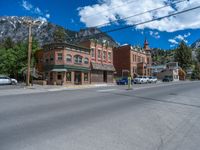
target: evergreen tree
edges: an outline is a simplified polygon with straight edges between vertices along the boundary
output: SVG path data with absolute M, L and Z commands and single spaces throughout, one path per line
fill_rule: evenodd
M 180 67 L 184 70 L 186 71 L 187 69 L 191 67 L 192 61 L 192 52 L 190 48 L 186 45 L 184 41 L 182 41 L 179 45 L 177 49 L 175 51 L 175 61 L 177 61 L 178 62 Z
M 200 64 L 197 62 L 195 62 L 195 64 L 194 69 L 191 76 L 192 79 L 196 79 L 200 80 Z
M 64 42 L 65 40 L 66 35 L 65 30 L 66 29 L 59 27 L 61 28 L 56 29 L 53 33 L 53 36 L 54 42 Z
M 200 48 L 196 50 L 196 57 L 199 63 L 200 63 Z
M 3 46 L 6 50 L 7 49 L 13 48 L 15 43 L 14 43 L 10 37 L 8 37 L 4 40 L 3 45 Z

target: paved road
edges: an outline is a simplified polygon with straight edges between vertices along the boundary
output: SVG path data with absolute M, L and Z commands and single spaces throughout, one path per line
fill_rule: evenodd
M 78 150 L 167 150 L 199 150 L 200 144 L 200 82 L 190 82 L 192 83 L 171 84 L 164 86 L 141 88 L 129 91 L 122 87 L 105 87 L 81 90 L 49 92 L 20 95 L 0 96 L 0 150 Z

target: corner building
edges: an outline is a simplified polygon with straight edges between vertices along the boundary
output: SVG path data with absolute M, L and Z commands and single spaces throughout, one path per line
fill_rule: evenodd
M 63 43 L 51 43 L 53 44 L 48 44 L 43 46 L 43 49 L 38 52 L 37 63 L 38 68 L 44 68 L 39 70 L 43 72 L 43 77 L 47 80 L 47 84 L 59 85 L 76 84 L 89 84 L 90 82 L 90 49 L 83 47 L 71 44 Z

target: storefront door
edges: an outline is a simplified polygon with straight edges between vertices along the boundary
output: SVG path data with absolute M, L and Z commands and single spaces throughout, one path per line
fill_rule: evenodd
M 75 74 L 73 75 L 75 75 L 74 79 L 74 83 L 77 84 L 81 84 L 81 72 L 75 72 Z
M 106 82 L 107 82 L 107 71 L 103 71 L 103 81 Z

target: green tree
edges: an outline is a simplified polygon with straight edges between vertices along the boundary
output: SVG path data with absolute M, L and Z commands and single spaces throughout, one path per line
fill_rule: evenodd
M 4 45 L 0 47 L 0 72 L 1 74 L 5 74 L 10 76 L 14 76 L 16 79 L 18 76 L 18 75 L 22 74 L 22 70 L 26 69 L 27 67 L 27 60 L 28 46 L 28 42 L 19 42 L 15 44 L 15 42 L 12 46 L 7 46 L 10 44 L 1 44 Z M 32 57 L 33 58 L 34 58 L 34 54 L 36 50 L 37 50 L 39 46 L 37 41 L 33 39 L 32 48 Z M 31 66 L 33 67 L 35 61 L 32 59 L 32 62 Z M 10 42 L 5 42 L 8 43 Z
M 200 64 L 197 62 L 195 62 L 194 67 L 194 69 L 191 76 L 191 79 L 196 79 L 200 80 Z
M 4 40 L 3 44 L 3 46 L 6 50 L 7 49 L 13 48 L 15 44 L 10 37 L 8 37 Z
M 196 50 L 196 57 L 199 63 L 200 61 L 200 48 Z
M 54 31 L 53 34 L 53 38 L 55 42 L 64 42 L 65 40 L 66 35 L 65 30 L 66 29 L 60 27 Z
M 177 61 L 178 62 L 180 67 L 184 70 L 186 71 L 187 69 L 191 67 L 192 61 L 192 52 L 190 48 L 186 45 L 184 41 L 182 41 L 179 45 L 177 49 L 175 51 L 175 61 Z

